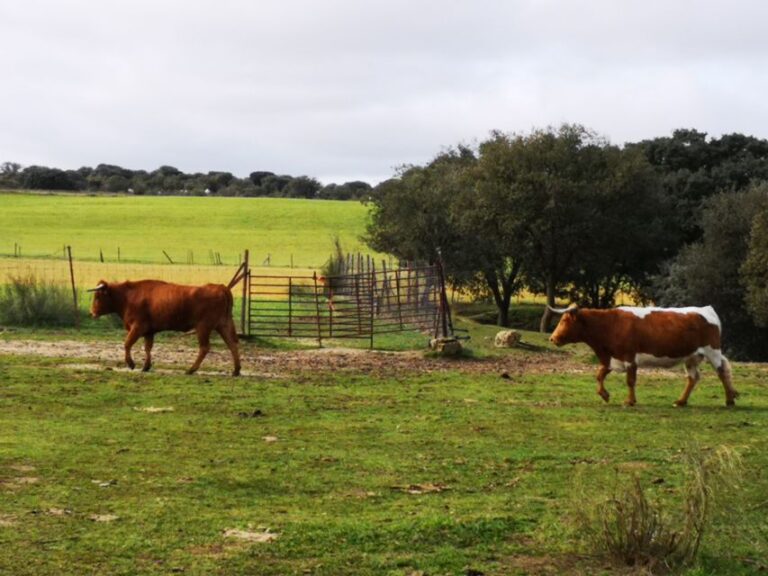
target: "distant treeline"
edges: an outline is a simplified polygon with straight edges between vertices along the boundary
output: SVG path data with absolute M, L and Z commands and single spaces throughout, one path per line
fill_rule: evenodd
M 370 184 L 360 181 L 323 185 L 314 177 L 281 175 L 266 171 L 254 171 L 246 178 L 239 178 L 228 172 L 211 171 L 205 174 L 199 173 L 187 174 L 171 166 L 163 166 L 150 172 L 143 170 L 133 170 L 114 165 L 100 164 L 95 168 L 83 167 L 76 170 L 69 170 L 35 165 L 26 167 L 14 162 L 5 162 L 0 165 L 0 189 L 49 190 L 100 193 L 130 193 L 138 195 L 225 196 L 259 197 L 310 198 L 341 200 L 354 200 L 368 198 L 372 189 Z

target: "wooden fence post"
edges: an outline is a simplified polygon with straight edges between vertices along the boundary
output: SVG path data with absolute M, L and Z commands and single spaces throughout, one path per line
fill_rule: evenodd
M 243 335 L 247 335 L 246 328 L 246 313 L 248 318 L 248 333 L 250 328 L 250 309 L 248 299 L 248 288 L 250 279 L 249 258 L 249 252 L 247 248 L 244 253 L 243 268 L 243 280 L 241 315 L 241 332 Z
M 75 324 L 75 326 L 78 330 L 80 326 L 79 315 L 76 287 L 73 268 L 73 262 L 72 257 L 71 246 L 67 246 L 71 284 L 73 297 L 73 305 Z

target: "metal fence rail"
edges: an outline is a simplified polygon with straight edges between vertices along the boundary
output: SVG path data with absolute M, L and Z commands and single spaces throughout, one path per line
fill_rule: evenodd
M 259 337 L 315 338 L 321 345 L 324 338 L 342 339 L 347 338 L 370 339 L 372 347 L 374 336 L 411 330 L 431 331 L 436 335 L 447 330 L 444 319 L 447 312 L 444 281 L 439 265 L 376 269 L 373 265 L 367 271 L 328 277 L 310 276 L 280 276 L 248 275 L 249 302 L 248 307 L 247 335 Z

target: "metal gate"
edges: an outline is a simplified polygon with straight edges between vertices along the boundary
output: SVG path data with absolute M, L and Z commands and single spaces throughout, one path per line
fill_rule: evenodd
M 248 295 L 243 324 L 245 336 L 291 338 L 313 338 L 321 345 L 324 339 L 369 339 L 371 348 L 376 335 L 413 330 L 425 331 L 437 336 L 447 336 L 452 329 L 445 291 L 445 284 L 441 266 L 435 265 L 410 265 L 389 269 L 384 265 L 379 269 L 371 265 L 365 271 L 326 277 L 318 276 L 290 276 L 246 274 L 244 290 Z

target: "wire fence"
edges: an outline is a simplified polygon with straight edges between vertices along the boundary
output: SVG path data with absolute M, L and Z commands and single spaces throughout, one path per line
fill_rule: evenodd
M 118 282 L 150 278 L 179 284 L 196 285 L 211 283 L 232 285 L 236 303 L 233 314 L 242 336 L 316 338 L 321 345 L 324 339 L 367 338 L 373 343 L 374 335 L 413 330 L 445 334 L 448 330 L 446 325 L 447 303 L 442 269 L 437 266 L 424 266 L 381 260 L 378 265 L 371 256 L 347 255 L 333 276 L 321 277 L 315 269 L 251 265 L 248 250 L 243 251 L 238 267 L 225 265 L 223 259 L 213 256 L 213 264 L 176 263 L 170 256 L 163 262 L 140 262 L 99 259 L 79 259 L 67 245 L 59 253 L 25 256 L 17 247 L 15 255 L 0 255 L 0 287 L 19 279 L 32 278 L 38 282 L 71 289 L 75 323 L 91 302 L 86 291 L 102 282 Z
M 71 291 L 71 299 L 74 312 L 71 316 L 73 326 L 79 325 L 80 317 L 87 312 L 92 298 L 86 291 L 102 281 L 113 282 L 122 282 L 127 280 L 154 279 L 185 285 L 200 285 L 209 283 L 228 284 L 237 265 L 213 264 L 191 264 L 166 261 L 144 262 L 108 260 L 105 256 L 104 261 L 90 258 L 80 259 L 74 251 L 65 246 L 61 251 L 45 254 L 23 255 L 17 246 L 16 255 L 0 255 L 0 288 L 19 281 L 23 283 L 31 279 L 38 284 L 50 285 Z M 243 299 L 235 298 L 235 316 L 240 318 Z

